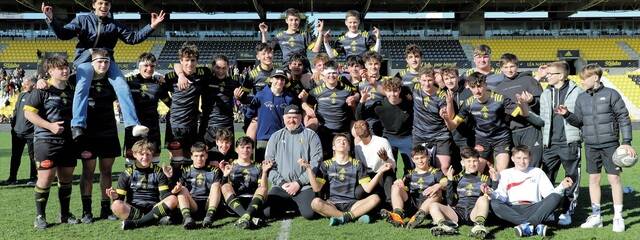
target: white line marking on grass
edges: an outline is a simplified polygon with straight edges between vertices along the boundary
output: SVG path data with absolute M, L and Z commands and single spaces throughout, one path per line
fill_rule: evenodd
M 277 239 L 280 240 L 285 240 L 289 239 L 289 235 L 292 221 L 291 219 L 285 219 L 287 220 L 283 220 L 281 226 L 279 234 Z

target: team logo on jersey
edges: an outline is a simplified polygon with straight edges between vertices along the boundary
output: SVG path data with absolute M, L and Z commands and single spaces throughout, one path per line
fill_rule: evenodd
M 142 84 L 140 87 L 140 90 L 144 93 L 148 91 L 148 86 L 146 84 Z
M 423 178 L 419 178 L 417 182 L 418 188 L 421 189 L 424 187 L 424 180 Z
M 356 46 L 357 46 L 357 42 L 356 40 L 352 40 L 350 44 L 351 52 L 354 52 L 355 53 L 357 49 Z
M 205 179 L 204 174 L 201 173 L 197 174 L 197 175 L 195 179 L 195 185 L 200 187 L 203 186 L 204 186 L 204 181 Z
M 481 110 L 482 117 L 485 119 L 488 119 L 488 111 L 489 111 L 487 107 L 488 106 L 483 106 Z
M 291 47 L 295 47 L 295 41 L 294 37 L 290 37 L 288 40 L 288 45 Z
M 346 177 L 345 178 L 346 170 L 344 168 L 340 168 L 339 172 L 338 170 L 339 175 L 338 173 L 338 178 L 340 181 L 344 181 Z

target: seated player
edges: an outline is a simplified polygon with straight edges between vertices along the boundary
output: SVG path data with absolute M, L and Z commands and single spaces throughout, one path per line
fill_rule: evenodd
M 563 199 L 564 189 L 572 186 L 573 182 L 570 177 L 566 177 L 555 189 L 546 175 L 540 168 L 529 167 L 530 159 L 530 153 L 527 146 L 521 145 L 513 148 L 511 158 L 515 165 L 515 167 L 504 170 L 500 174 L 499 184 L 496 190 L 489 189 L 491 196 L 491 206 L 497 217 L 516 225 L 515 230 L 517 236 L 522 237 L 530 236 L 535 234 L 545 237 L 547 234 L 547 227 L 544 222 L 553 221 L 552 213 L 554 212 Z
M 69 126 L 72 116 L 73 88 L 68 84 L 69 64 L 65 58 L 60 56 L 55 56 L 46 59 L 43 64 L 49 78 L 46 83 L 51 86 L 45 89 L 35 89 L 28 95 L 24 108 L 24 115 L 27 120 L 34 124 L 34 155 L 38 173 L 34 193 L 36 209 L 36 217 L 33 226 L 38 229 L 44 229 L 48 227 L 46 220 L 46 207 L 49 196 L 50 186 L 57 175 L 59 188 L 58 193 L 60 204 L 60 217 L 61 223 L 76 224 L 80 222 L 70 213 L 69 208 L 72 189 L 73 172 L 76 165 L 73 142 Z
M 414 228 L 421 224 L 427 215 L 432 204 L 437 203 L 443 198 L 441 192 L 447 185 L 447 180 L 442 172 L 429 164 L 430 160 L 428 150 L 423 146 L 419 145 L 412 148 L 412 160 L 416 167 L 408 172 L 402 180 L 399 179 L 395 181 L 391 189 L 392 194 L 391 198 L 392 202 L 393 211 L 391 212 L 385 209 L 380 210 L 381 216 L 398 228 L 407 225 L 408 228 Z M 404 220 L 405 209 L 409 212 L 416 212 L 406 224 Z
M 365 163 L 362 161 L 353 159 L 349 156 L 350 146 L 349 138 L 343 134 L 336 134 L 332 142 L 334 151 L 333 158 L 325 161 L 318 166 L 316 175 L 309 163 L 301 159 L 297 162 L 305 169 L 309 177 L 313 192 L 320 193 L 327 182 L 328 195 L 328 199 L 324 200 L 319 197 L 315 197 L 311 203 L 311 208 L 316 212 L 322 215 L 330 218 L 329 226 L 335 226 L 350 222 L 356 219 L 360 222 L 365 224 L 370 222 L 370 217 L 366 214 L 378 205 L 380 201 L 380 197 L 376 194 L 372 194 L 361 200 L 356 199 L 356 188 L 360 185 L 366 193 L 371 193 L 381 180 L 384 173 L 392 168 L 390 163 L 386 163 L 381 166 L 378 173 L 372 179 L 367 175 Z
M 215 138 L 215 143 L 217 148 L 209 150 L 208 155 L 207 164 L 213 166 L 218 167 L 218 164 L 223 161 L 230 162 L 237 158 L 237 154 L 232 148 L 234 137 L 233 133 L 230 131 L 233 129 L 224 128 L 216 130 L 214 138 Z
M 250 138 L 245 136 L 238 139 L 236 143 L 236 151 L 239 158 L 230 163 L 226 162 L 221 163 L 224 175 L 222 189 L 222 193 L 227 204 L 240 218 L 237 220 L 235 225 L 240 228 L 246 229 L 258 226 L 261 219 L 255 218 L 256 211 L 260 209 L 267 197 L 269 172 L 273 164 L 269 159 L 262 162 L 262 166 L 258 163 L 253 161 L 252 157 L 254 149 L 254 141 Z M 251 199 L 249 204 L 249 201 L 243 203 L 243 199 Z
M 448 180 L 447 190 L 445 195 L 447 204 L 435 203 L 430 206 L 429 212 L 436 226 L 432 227 L 431 231 L 434 236 L 450 234 L 456 234 L 458 225 L 462 223 L 474 225 L 471 230 L 471 236 L 477 238 L 484 239 L 488 231 L 484 224 L 489 212 L 489 200 L 488 196 L 489 186 L 497 182 L 497 172 L 490 166 L 489 172 L 491 176 L 488 176 L 478 172 L 479 162 L 479 153 L 474 149 L 466 147 L 460 152 L 465 171 L 455 175 L 452 165 L 448 170 L 446 175 Z
M 211 227 L 213 223 L 213 219 L 220 201 L 220 184 L 222 173 L 217 167 L 213 167 L 207 164 L 208 155 L 206 145 L 201 142 L 195 142 L 191 148 L 191 155 L 192 165 L 183 167 L 178 175 L 173 176 L 174 179 L 178 179 L 179 183 L 185 187 L 182 190 L 182 194 L 178 195 L 178 202 L 183 218 L 183 227 L 186 229 L 192 229 L 196 227 L 195 220 L 203 219 L 202 223 L 203 227 Z
M 113 201 L 111 207 L 113 212 L 118 218 L 123 220 L 122 229 L 126 230 L 148 226 L 154 224 L 161 218 L 168 215 L 170 211 L 176 208 L 178 204 L 177 194 L 181 193 L 182 189 L 182 184 L 177 184 L 170 192 L 168 186 L 169 182 L 167 178 L 160 167 L 152 163 L 153 155 L 155 151 L 154 144 L 145 140 L 140 140 L 133 145 L 132 150 L 136 161 L 134 165 L 125 169 L 120 175 L 116 189 L 110 188 L 106 189 L 106 193 Z

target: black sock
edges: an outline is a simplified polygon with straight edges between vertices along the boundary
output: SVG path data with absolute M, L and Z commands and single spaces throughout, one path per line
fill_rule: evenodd
M 263 196 L 259 195 L 260 194 L 255 194 L 248 208 L 246 213 L 253 217 L 253 213 L 258 209 L 260 208 L 263 203 Z
M 83 209 L 83 214 L 91 214 L 92 210 L 92 196 L 90 195 L 86 196 L 81 196 L 82 205 Z
M 111 200 L 107 198 L 108 199 L 101 199 L 101 215 L 104 214 L 108 213 L 110 215 L 112 214 L 111 207 Z
M 72 190 L 72 184 L 70 183 L 59 183 L 59 188 L 58 195 L 60 203 L 60 211 L 61 215 L 69 215 L 70 213 L 69 209 L 70 201 Z
M 167 205 L 163 203 L 159 203 L 153 207 L 151 211 L 144 215 L 138 220 L 134 220 L 135 226 L 138 227 L 142 227 L 150 225 L 156 222 L 161 218 L 167 215 L 170 210 L 168 206 Z
M 345 223 L 347 222 L 351 222 L 353 219 L 353 214 L 350 212 L 345 212 L 343 215 L 343 219 Z
M 240 201 L 235 195 L 231 195 L 226 201 L 228 206 L 239 216 L 241 216 L 245 214 L 246 213 L 246 209 L 244 208 L 240 202 Z
M 40 215 L 45 216 L 45 211 L 49 196 L 50 190 L 50 188 L 40 188 L 36 185 L 34 189 L 34 194 L 36 206 L 36 215 Z

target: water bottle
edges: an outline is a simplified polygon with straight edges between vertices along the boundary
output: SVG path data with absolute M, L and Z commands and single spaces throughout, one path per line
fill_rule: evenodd
M 628 186 L 627 186 L 623 188 L 623 192 L 624 194 L 628 194 L 633 193 L 634 189 L 632 187 Z

